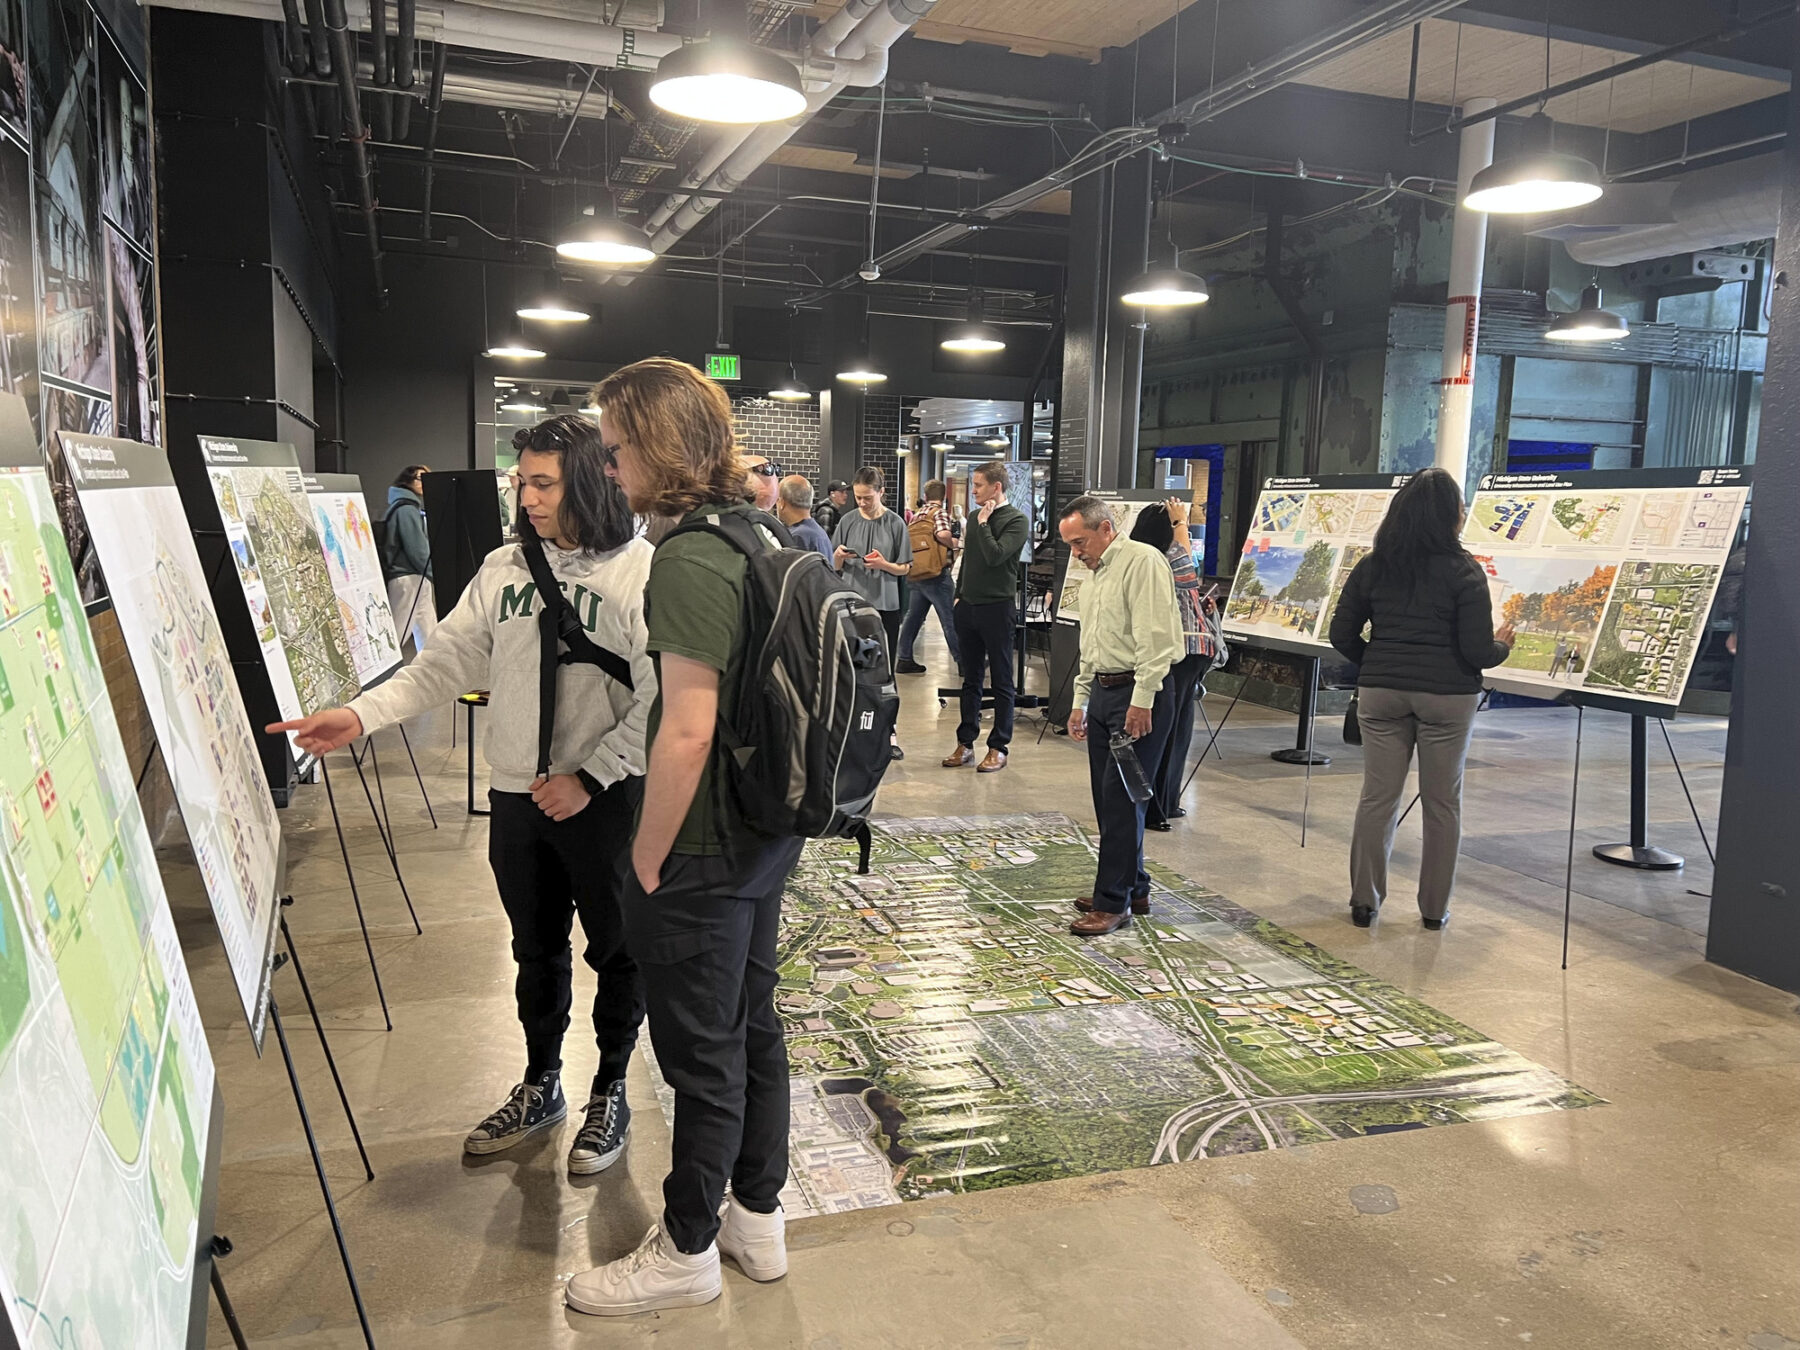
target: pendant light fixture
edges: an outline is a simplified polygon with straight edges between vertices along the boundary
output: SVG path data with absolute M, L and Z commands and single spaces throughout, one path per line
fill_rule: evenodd
M 482 354 L 489 358 L 516 360 L 539 359 L 545 357 L 546 352 L 527 341 L 519 324 L 514 323 L 504 332 L 496 336 L 489 330 L 489 341 Z M 484 328 L 489 323 L 485 266 L 482 277 Z
M 556 244 L 556 254 L 572 261 L 604 265 L 639 265 L 654 261 L 657 255 L 642 230 L 619 219 L 611 185 L 613 163 L 610 148 L 610 131 L 612 118 L 609 114 L 603 121 L 604 130 L 602 171 L 607 183 L 607 200 L 604 206 L 591 206 L 578 216 L 573 226 Z M 607 88 L 608 113 L 611 109 L 611 93 Z
M 954 441 L 942 439 L 941 438 L 930 443 L 930 450 L 941 452 L 948 452 L 954 450 L 956 446 Z
M 940 344 L 941 349 L 965 354 L 989 354 L 1005 349 L 1006 343 L 999 331 L 985 321 L 984 303 L 980 285 L 981 250 L 978 241 L 973 263 L 973 275 L 966 321 L 955 328 Z
M 796 403 L 808 400 L 812 397 L 812 390 L 796 377 L 791 363 L 788 376 L 769 391 L 769 396 L 777 400 Z
M 1550 340 L 1565 342 L 1594 342 L 1617 341 L 1629 336 L 1629 326 L 1621 317 L 1602 308 L 1602 293 L 1598 284 L 1591 284 L 1583 290 L 1580 305 L 1576 310 L 1559 314 L 1546 330 L 1545 337 Z
M 554 294 L 548 294 L 518 309 L 516 313 L 519 318 L 530 321 L 556 323 L 575 323 L 588 321 L 592 316 L 589 312 L 574 306 Z
M 1535 214 L 1573 209 L 1598 199 L 1604 193 L 1599 169 L 1589 161 L 1578 156 L 1555 152 L 1553 124 L 1540 100 L 1538 112 L 1527 123 L 1527 144 L 1541 145 L 1543 149 L 1498 160 L 1475 173 L 1462 205 L 1471 210 L 1494 214 Z M 1547 5 L 1545 24 L 1545 90 L 1551 88 L 1550 69 L 1551 48 L 1550 11 Z
M 836 374 L 838 380 L 861 386 L 866 390 L 870 385 L 883 383 L 889 378 L 873 360 L 870 354 L 870 320 L 869 299 L 865 291 L 865 310 L 862 342 L 859 348 L 852 352 L 842 364 Z
M 784 121 L 805 112 L 807 101 L 797 68 L 785 57 L 749 42 L 746 0 L 715 0 L 709 36 L 665 56 L 658 63 L 649 92 L 651 100 L 662 111 L 686 120 L 743 125 Z
M 1162 207 L 1169 261 L 1168 267 L 1152 266 L 1126 284 L 1120 296 L 1122 303 L 1148 308 L 1182 308 L 1206 304 L 1210 299 L 1210 291 L 1203 277 L 1181 268 L 1180 251 L 1173 237 L 1172 209 L 1174 162 L 1172 156 L 1168 161 Z M 1171 60 L 1171 105 L 1179 104 L 1179 60 Z M 1178 56 L 1180 8 L 1176 5 L 1173 50 Z

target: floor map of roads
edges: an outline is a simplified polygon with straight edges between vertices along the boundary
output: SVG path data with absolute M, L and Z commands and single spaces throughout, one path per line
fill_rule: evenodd
M 132 442 L 65 435 L 64 443 L 74 480 L 112 591 L 118 620 L 212 907 L 252 1036 L 261 1045 L 271 953 L 276 936 L 279 828 L 270 792 L 183 507 L 163 450 Z
M 958 1192 L 1457 1122 L 1593 1105 L 1598 1099 L 1405 994 L 1186 879 L 1153 867 L 1152 914 L 1104 941 L 1070 936 L 1071 899 L 1091 889 L 1095 856 L 1084 832 L 1059 813 L 891 821 L 878 826 L 870 876 L 856 875 L 853 846 L 810 843 L 784 899 L 777 1006 L 785 1025 L 791 1070 L 791 1180 L 782 1200 L 791 1218 Z
M 42 469 L 0 469 L 0 954 L 0 1178 L 4 1178 L 5 1218 L 0 1224 L 0 1293 L 19 1345 L 73 1350 L 180 1346 L 186 1344 L 213 1068 L 102 675 Z
M 1329 651 L 1328 623 L 1354 564 L 1367 552 L 1395 491 L 1406 479 L 1395 476 L 1341 476 L 1322 479 L 1270 479 L 1261 493 L 1225 607 L 1224 624 L 1229 636 L 1283 650 L 1322 654 Z
M 357 681 L 366 687 L 399 666 L 402 657 L 360 480 L 354 475 L 327 474 L 306 480 L 323 551 L 348 642 Z
M 200 436 L 199 441 L 246 600 L 261 643 L 279 709 L 289 719 L 345 703 L 360 690 L 332 580 L 292 446 Z
M 1547 698 L 1567 690 L 1584 690 L 1666 706 L 1678 703 L 1705 636 L 1713 599 L 1749 497 L 1747 471 L 1738 466 L 1486 477 L 1471 503 L 1461 539 L 1487 574 L 1496 618 L 1513 624 L 1517 633 L 1509 660 L 1487 674 L 1493 687 Z

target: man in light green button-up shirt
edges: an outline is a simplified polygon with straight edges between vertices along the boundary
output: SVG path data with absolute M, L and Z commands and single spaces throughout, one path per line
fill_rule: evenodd
M 1095 573 L 1081 591 L 1080 657 L 1068 730 L 1072 740 L 1087 741 L 1092 792 L 1101 836 L 1094 893 L 1075 902 L 1082 913 L 1070 927 L 1079 936 L 1101 936 L 1129 924 L 1133 913 L 1148 913 L 1150 882 L 1142 856 L 1146 803 L 1133 800 L 1113 759 L 1110 741 L 1121 733 L 1130 738 L 1140 763 L 1153 772 L 1176 714 L 1165 681 L 1171 666 L 1186 652 L 1169 561 L 1154 548 L 1119 536 L 1106 503 L 1085 495 L 1072 501 L 1063 511 L 1058 532 L 1077 558 Z

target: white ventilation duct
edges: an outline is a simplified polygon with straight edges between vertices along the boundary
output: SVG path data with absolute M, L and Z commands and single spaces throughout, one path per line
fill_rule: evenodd
M 1561 240 L 1575 262 L 1600 268 L 1774 237 L 1779 222 L 1782 155 L 1771 154 L 1699 170 L 1660 182 L 1614 184 L 1598 202 L 1529 231 L 1533 235 Z

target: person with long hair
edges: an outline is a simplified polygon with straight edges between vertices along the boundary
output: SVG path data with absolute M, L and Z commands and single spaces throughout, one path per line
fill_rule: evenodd
M 1446 925 L 1458 858 L 1464 766 L 1484 670 L 1506 661 L 1515 634 L 1510 623 L 1495 628 L 1487 576 L 1459 541 L 1465 510 L 1460 485 L 1448 472 L 1435 467 L 1422 470 L 1396 492 L 1370 552 L 1353 567 L 1328 626 L 1331 645 L 1358 667 L 1358 710 L 1364 745 L 1364 783 L 1354 825 L 1350 863 L 1352 920 L 1360 928 L 1371 925 L 1388 890 L 1388 870 L 1399 805 L 1415 749 L 1418 755 L 1423 847 L 1417 898 L 1423 926 L 1436 932 Z
M 1172 496 L 1166 503 L 1150 505 L 1138 514 L 1129 536 L 1158 550 L 1171 564 L 1183 636 L 1183 656 L 1171 667 L 1168 679 L 1172 693 L 1173 721 L 1158 764 L 1147 766 L 1155 793 L 1146 806 L 1146 828 L 1166 832 L 1172 828 L 1172 821 L 1187 814 L 1180 804 L 1181 787 L 1194 730 L 1197 698 L 1211 655 L 1202 653 L 1207 633 L 1204 598 L 1194 563 L 1188 525 L 1188 504 Z
M 565 1300 L 581 1313 L 619 1315 L 706 1303 L 720 1296 L 722 1252 L 755 1281 L 778 1280 L 787 1270 L 780 1193 L 788 1174 L 789 1074 L 782 1028 L 775 1010 L 780 899 L 804 841 L 760 836 L 748 828 L 720 776 L 716 729 L 733 721 L 743 662 L 755 638 L 744 608 L 747 560 L 731 542 L 707 531 L 676 531 L 656 547 L 645 598 L 649 649 L 657 663 L 661 689 L 649 721 L 649 768 L 622 898 L 628 942 L 644 974 L 650 1033 L 661 1072 L 675 1093 L 671 1167 L 663 1186 L 663 1212 L 633 1252 L 568 1280 Z M 762 514 L 744 502 L 745 467 L 734 442 L 730 401 L 721 387 L 682 362 L 657 357 L 623 367 L 595 388 L 603 442 L 633 510 L 697 524 L 739 513 L 769 548 L 780 546 Z
M 625 943 L 616 872 L 627 851 L 646 761 L 646 727 L 658 684 L 648 652 L 643 598 L 653 550 L 639 538 L 624 494 L 606 472 L 598 429 L 590 417 L 559 416 L 517 432 L 522 541 L 489 553 L 431 643 L 414 662 L 345 706 L 268 728 L 294 732 L 300 748 L 317 756 L 481 687 L 491 691 L 484 749 L 490 768 L 489 861 L 511 929 L 517 1011 L 525 1040 L 525 1073 L 503 1103 L 467 1136 L 463 1149 L 474 1156 L 496 1153 L 559 1123 L 568 1113 L 562 1083 L 562 1044 L 572 1008 L 571 922 L 578 913 L 587 942 L 582 956 L 598 977 L 591 1017 L 600 1059 L 567 1160 L 571 1174 L 593 1174 L 611 1166 L 625 1148 L 631 1119 L 623 1079 L 645 1013 L 640 978 Z M 539 774 L 541 644 L 537 614 L 544 604 L 523 550 L 538 546 L 576 618 L 593 642 L 630 661 L 631 689 L 590 663 L 561 664 L 557 670 L 548 773 Z

